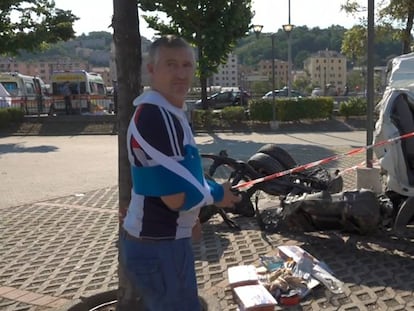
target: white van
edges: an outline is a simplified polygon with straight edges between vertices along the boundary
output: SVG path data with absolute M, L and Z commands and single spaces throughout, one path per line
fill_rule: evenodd
M 2 72 L 0 75 L 0 82 L 12 98 L 11 103 L 11 107 L 18 107 L 23 109 L 26 114 L 32 114 L 49 113 L 50 99 L 48 97 L 46 85 L 40 77 L 34 76 L 24 75 L 17 72 Z
M 106 86 L 101 75 L 96 73 L 93 73 L 82 70 L 76 70 L 72 71 L 61 71 L 53 72 L 51 76 L 51 80 L 53 108 L 53 112 L 60 112 L 65 111 L 64 90 L 64 85 L 68 82 L 71 96 L 72 113 L 81 114 L 111 113 L 113 109 L 112 102 L 107 94 Z

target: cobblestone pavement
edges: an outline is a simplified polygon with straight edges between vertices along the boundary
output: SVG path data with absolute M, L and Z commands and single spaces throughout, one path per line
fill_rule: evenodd
M 113 186 L 79 195 L 75 195 L 11 208 L 1 208 L 0 235 L 0 311 L 34 311 L 53 310 L 81 297 L 117 288 L 117 250 L 115 244 L 118 230 L 117 209 L 117 187 Z M 412 240 L 397 238 L 383 232 L 368 236 L 363 236 L 331 232 L 319 232 L 298 234 L 286 233 L 268 234 L 260 231 L 255 218 L 234 217 L 241 227 L 242 231 L 233 231 L 216 215 L 203 228 L 204 236 L 201 242 L 195 244 L 196 266 L 199 289 L 218 300 L 218 310 L 237 310 L 227 283 L 227 268 L 240 264 L 256 264 L 260 254 L 271 253 L 278 245 L 291 244 L 300 245 L 316 257 L 326 262 L 338 278 L 345 283 L 344 294 L 333 295 L 322 286 L 315 289 L 297 306 L 288 309 L 295 310 L 414 310 L 414 278 L 411 274 L 414 270 L 414 245 Z M 335 154 L 341 154 L 349 151 L 348 147 L 337 146 L 330 149 L 323 149 L 317 154 L 293 148 L 289 151 L 300 164 Z M 360 163 L 365 159 L 363 154 L 332 162 L 329 166 L 345 169 Z M 354 189 L 355 171 L 349 171 L 344 176 L 346 189 Z M 277 199 L 267 197 L 265 206 L 278 205 Z M 284 310 L 278 306 L 274 310 Z

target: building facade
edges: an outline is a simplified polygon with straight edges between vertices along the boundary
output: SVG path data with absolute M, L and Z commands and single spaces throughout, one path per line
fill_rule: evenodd
M 310 79 L 312 84 L 321 88 L 322 89 L 331 88 L 335 88 L 339 94 L 344 90 L 347 83 L 347 65 L 346 67 L 347 60 L 345 56 L 336 51 L 324 50 L 313 54 L 304 61 L 304 69 Z
M 274 58 L 273 63 L 274 61 L 275 81 L 275 88 L 280 89 L 288 85 L 288 62 Z M 272 60 L 261 60 L 258 64 L 258 71 L 259 75 L 268 77 L 268 81 L 272 84 L 272 72 L 273 74 Z
M 238 58 L 236 54 L 230 53 L 228 56 L 227 62 L 218 66 L 218 72 L 212 76 L 209 80 L 209 86 L 234 87 L 239 87 L 240 85 L 238 70 Z
M 61 58 L 42 61 L 28 61 L 30 62 L 17 61 L 13 59 L 7 58 L 0 58 L 0 72 L 18 72 L 25 75 L 35 76 L 39 76 L 45 83 L 50 83 L 50 79 L 52 72 L 56 71 L 73 70 L 80 70 L 91 71 L 90 66 L 88 62 L 76 60 L 69 58 Z

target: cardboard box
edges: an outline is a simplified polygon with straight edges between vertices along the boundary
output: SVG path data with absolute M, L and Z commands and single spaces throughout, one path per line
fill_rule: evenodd
M 235 287 L 234 290 L 235 297 L 241 311 L 274 311 L 274 306 L 277 305 L 277 301 L 275 299 L 263 285 L 258 284 L 254 285 L 250 285 Z
M 278 246 L 279 255 L 284 259 L 291 258 L 297 263 L 298 271 L 296 272 L 299 276 L 304 277 L 307 281 L 307 286 L 309 290 L 315 287 L 321 283 L 330 290 L 333 294 L 338 294 L 343 292 L 343 282 L 333 276 L 333 275 L 329 268 L 326 264 L 320 261 L 300 247 L 298 246 Z M 303 292 L 301 297 L 304 297 L 308 292 Z
M 235 266 L 228 268 L 228 276 L 229 284 L 232 289 L 238 286 L 250 285 L 254 285 L 259 283 L 259 279 L 258 275 L 256 271 L 256 267 L 252 265 L 238 265 L 240 266 Z

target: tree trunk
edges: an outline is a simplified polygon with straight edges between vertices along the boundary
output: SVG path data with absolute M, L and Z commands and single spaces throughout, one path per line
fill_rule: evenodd
M 202 107 L 203 109 L 207 109 L 208 108 L 207 99 L 207 80 L 205 72 L 205 68 L 200 68 L 200 79 L 201 95 Z M 198 51 L 198 58 L 199 60 L 203 59 L 203 53 L 201 48 L 199 48 Z
M 132 103 L 135 98 L 140 94 L 141 86 L 141 40 L 139 30 L 138 8 L 137 1 L 123 0 L 113 0 L 114 13 L 112 23 L 114 32 L 113 37 L 115 49 L 115 56 L 117 76 L 117 84 L 118 108 L 117 112 L 118 132 L 118 178 L 119 200 L 119 210 L 120 224 L 121 225 L 129 204 L 132 183 L 130 173 L 130 167 L 128 159 L 126 137 L 129 122 L 134 110 Z M 137 309 L 135 305 L 137 294 L 133 292 L 132 287 L 127 281 L 120 265 L 118 274 L 119 280 L 117 311 L 128 311 Z M 122 230 L 120 226 L 118 231 Z
M 410 49 L 412 48 L 411 43 L 412 41 L 411 36 L 411 32 L 413 28 L 414 10 L 414 5 L 412 5 L 408 10 L 408 15 L 405 29 L 403 29 L 403 54 L 407 54 L 413 51 Z

